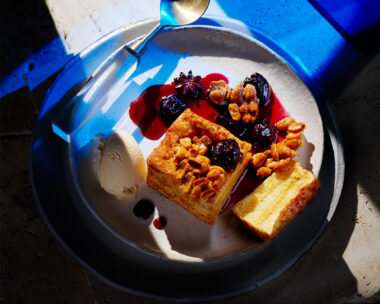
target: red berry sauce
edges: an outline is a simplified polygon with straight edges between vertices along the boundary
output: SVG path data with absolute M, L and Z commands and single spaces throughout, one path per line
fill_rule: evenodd
M 131 103 L 129 112 L 131 120 L 138 126 L 145 137 L 152 140 L 157 140 L 166 132 L 167 127 L 160 116 L 160 104 L 162 97 L 177 93 L 175 89 L 175 84 L 173 81 L 172 83 L 163 85 L 156 85 L 148 87 L 136 100 Z M 181 100 L 186 104 L 187 108 L 191 108 L 193 112 L 211 121 L 215 121 L 215 119 L 218 114 L 214 107 L 211 106 L 207 100 L 207 92 L 212 81 L 225 80 L 228 84 L 228 79 L 220 74 L 214 73 L 202 78 L 200 82 L 204 88 L 204 93 L 196 100 L 181 97 Z
M 149 87 L 131 104 L 129 112 L 132 121 L 138 126 L 145 137 L 152 140 L 157 140 L 166 132 L 167 127 L 160 117 L 160 103 L 162 97 L 177 93 L 175 89 L 175 83 L 174 82 L 164 85 L 156 85 Z M 181 100 L 185 103 L 187 108 L 191 108 L 193 112 L 213 122 L 214 122 L 218 113 L 215 108 L 210 105 L 207 99 L 207 92 L 212 81 L 225 80 L 228 84 L 228 80 L 224 75 L 213 73 L 202 78 L 200 83 L 204 86 L 204 93 L 196 100 L 181 97 Z M 222 211 L 222 212 L 243 198 L 254 190 L 263 181 L 257 177 L 255 169 L 248 165 L 241 178 L 235 186 Z M 267 118 L 274 124 L 280 120 L 290 115 L 282 105 L 271 88 L 271 100 L 269 104 L 263 108 L 260 108 L 259 119 Z M 166 224 L 166 219 L 159 217 L 154 222 L 156 229 L 163 229 Z M 278 141 L 282 140 L 279 135 Z

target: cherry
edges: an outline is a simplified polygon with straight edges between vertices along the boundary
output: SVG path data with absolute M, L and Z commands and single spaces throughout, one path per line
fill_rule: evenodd
M 235 140 L 231 139 L 227 139 L 210 145 L 208 151 L 208 156 L 212 165 L 216 165 L 221 167 L 228 171 L 232 171 L 235 169 L 240 156 L 240 148 L 238 144 Z
M 161 99 L 160 110 L 161 117 L 164 122 L 169 125 L 184 111 L 186 106 L 176 95 L 172 94 L 173 95 L 166 96 Z
M 243 83 L 244 87 L 249 83 L 255 86 L 257 94 L 257 98 L 259 99 L 259 106 L 263 107 L 269 104 L 271 96 L 271 92 L 270 87 L 268 82 L 262 75 L 258 73 L 254 73 L 249 77 L 246 78 Z

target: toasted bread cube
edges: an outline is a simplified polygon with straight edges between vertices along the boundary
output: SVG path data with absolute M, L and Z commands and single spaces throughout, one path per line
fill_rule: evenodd
M 314 199 L 320 189 L 320 183 L 316 176 L 311 172 L 304 169 L 297 160 L 292 160 L 290 164 L 284 168 L 274 173 L 252 192 L 236 204 L 232 209 L 243 224 L 255 235 L 261 239 L 267 241 L 271 240 L 297 216 L 302 212 L 307 204 Z

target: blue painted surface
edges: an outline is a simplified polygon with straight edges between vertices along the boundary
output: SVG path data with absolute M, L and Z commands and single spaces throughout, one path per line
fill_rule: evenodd
M 321 0 L 309 0 L 337 29 L 345 37 L 355 45 L 359 50 L 370 51 L 380 46 L 380 0 L 341 0 L 337 1 Z
M 238 20 L 250 28 L 256 29 L 289 53 L 298 64 L 302 65 L 322 91 L 326 91 L 330 88 L 354 66 L 362 56 L 342 35 L 308 0 L 280 0 L 276 1 L 264 0 L 259 1 L 255 0 L 234 1 L 226 0 L 211 0 L 209 12 L 227 16 Z M 38 85 L 63 67 L 73 55 L 67 53 L 60 38 L 57 37 L 22 63 L 0 83 L 0 98 L 26 85 L 32 90 Z M 347 32 L 352 33 L 361 26 L 367 29 L 374 25 L 378 11 L 380 1 L 370 0 L 328 1 L 320 0 L 316 2 L 327 4 L 334 8 L 344 3 L 348 3 L 343 10 L 330 10 L 336 20 L 342 23 L 342 27 L 346 27 Z M 373 11 L 369 19 L 365 22 L 365 15 L 362 10 L 353 17 L 354 7 L 359 4 L 366 8 L 366 12 Z M 83 74 L 89 76 L 84 66 Z M 35 67 L 30 71 L 30 62 Z M 356 23 L 348 21 L 356 19 Z
M 28 86 L 31 91 L 48 78 L 60 70 L 73 56 L 72 54 L 68 54 L 59 36 L 57 37 L 51 41 L 20 63 L 17 68 L 9 73 L 0 83 L 0 98 L 17 90 L 23 87 Z
M 281 0 L 274 2 L 269 0 L 253 1 L 249 4 L 245 1 L 236 1 L 216 0 L 227 16 L 237 19 L 255 28 L 257 28 L 293 56 L 296 61 L 307 69 L 315 82 L 319 86 L 322 91 L 326 91 L 354 65 L 361 57 L 361 56 L 333 26 L 308 2 L 304 0 L 292 0 L 294 1 Z

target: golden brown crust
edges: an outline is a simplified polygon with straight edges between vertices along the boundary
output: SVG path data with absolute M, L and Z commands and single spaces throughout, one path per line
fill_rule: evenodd
M 249 195 L 235 205 L 232 209 L 239 219 L 242 224 L 256 236 L 265 241 L 270 241 L 297 216 L 302 213 L 306 205 L 314 199 L 321 187 L 320 182 L 314 174 L 302 168 L 300 164 L 293 159 L 291 165 L 273 174 Z M 273 200 L 269 201 L 264 199 L 276 191 L 284 191 L 276 197 L 274 194 Z M 280 211 L 277 215 L 276 206 L 280 206 Z M 286 184 L 286 188 L 276 188 Z M 275 219 L 271 217 L 274 213 Z
M 211 122 L 195 114 L 189 108 L 181 114 L 168 130 L 164 138 L 158 147 L 153 150 L 147 160 L 148 168 L 148 174 L 147 179 L 148 185 L 178 204 L 198 218 L 208 224 L 214 224 L 218 216 L 233 188 L 245 169 L 251 157 L 250 150 L 252 146 L 248 143 L 240 140 L 233 135 L 227 130 L 221 126 Z M 226 139 L 234 139 L 239 145 L 242 156 L 233 172 L 226 172 L 223 185 L 219 188 L 215 196 L 209 200 L 203 200 L 198 197 L 191 196 L 191 191 L 183 191 L 181 180 L 176 177 L 176 172 L 178 164 L 173 156 L 173 149 L 179 145 L 179 139 L 187 137 L 192 139 L 195 135 L 200 139 L 203 135 L 207 135 L 212 141 L 220 141 Z

